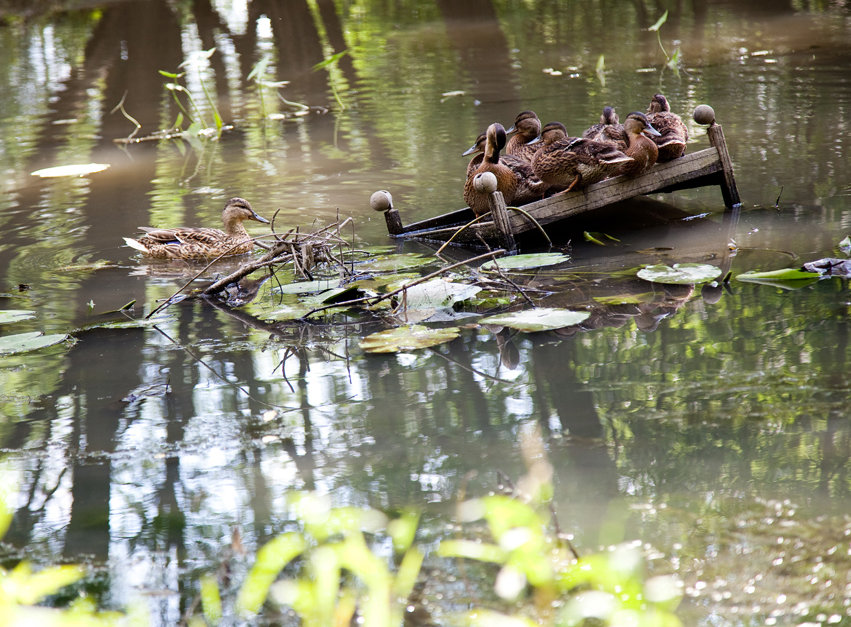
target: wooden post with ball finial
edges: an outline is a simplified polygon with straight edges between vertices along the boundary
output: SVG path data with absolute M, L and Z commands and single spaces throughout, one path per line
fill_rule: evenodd
M 393 206 L 392 197 L 389 191 L 385 190 L 380 190 L 373 193 L 370 199 L 370 205 L 375 211 L 384 212 L 388 232 L 392 237 L 403 233 L 404 229 L 399 213 Z
M 497 189 L 498 183 L 495 175 L 490 172 L 481 172 L 474 177 L 473 184 L 476 191 L 487 194 L 493 222 L 499 235 L 499 245 L 508 251 L 516 251 L 516 244 L 503 194 Z
M 716 123 L 714 110 L 708 105 L 703 104 L 695 108 L 693 116 L 695 121 L 700 124 L 708 125 L 707 132 L 710 144 L 717 150 L 722 165 L 723 181 L 721 188 L 725 204 L 729 209 L 742 205 L 738 192 L 733 173 L 732 162 L 728 151 L 724 134 L 721 125 Z

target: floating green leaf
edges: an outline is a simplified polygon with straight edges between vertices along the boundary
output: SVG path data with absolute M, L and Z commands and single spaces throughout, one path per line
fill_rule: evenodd
M 756 283 L 789 290 L 799 289 L 818 281 L 823 275 L 819 273 L 805 271 L 798 268 L 788 268 L 773 271 L 761 272 L 749 272 L 740 274 L 735 277 L 739 281 Z
M 78 164 L 52 167 L 38 170 L 31 173 L 31 175 L 46 178 L 76 176 L 81 176 L 102 171 L 110 167 L 110 164 L 90 163 L 86 164 Z
M 361 348 L 367 353 L 392 353 L 429 347 L 448 342 L 459 336 L 460 329 L 456 327 L 439 328 L 434 329 L 418 325 L 401 327 L 378 332 L 365 337 L 360 343 Z
M 538 253 L 536 254 L 523 254 L 494 260 L 487 262 L 480 267 L 484 271 L 494 271 L 498 268 L 502 270 L 522 270 L 554 265 L 566 262 L 570 259 L 567 255 L 560 253 Z
M 434 257 L 411 253 L 406 254 L 396 254 L 376 257 L 355 266 L 360 270 L 366 272 L 386 272 L 390 271 L 395 272 L 419 267 L 435 262 Z
M 285 294 L 293 294 L 316 293 L 340 287 L 340 281 L 337 277 L 333 279 L 324 279 L 309 281 L 304 281 L 292 283 L 274 288 L 274 292 Z
M 598 303 L 605 305 L 616 305 L 639 304 L 651 302 L 655 295 L 651 292 L 644 292 L 642 293 L 633 293 L 615 294 L 604 296 L 596 296 L 592 299 Z
M 0 337 L 0 355 L 7 355 L 28 352 L 36 350 L 62 342 L 68 338 L 67 334 L 53 334 L 45 335 L 41 332 L 37 331 Z
M 456 303 L 471 298 L 481 291 L 480 287 L 472 285 L 448 281 L 442 278 L 436 278 L 423 283 L 417 284 L 405 289 L 399 297 L 407 309 L 438 309 L 450 307 Z
M 0 324 L 7 324 L 36 318 L 36 312 L 29 310 L 0 310 Z
M 487 317 L 480 320 L 480 324 L 504 326 L 526 332 L 533 332 L 546 331 L 570 326 L 581 323 L 591 315 L 587 312 L 556 308 L 537 308 L 515 312 L 511 312 Z
M 847 254 L 851 253 L 851 236 L 847 236 L 839 242 L 838 246 L 841 251 L 847 255 Z
M 743 281 L 772 280 L 792 281 L 817 279 L 822 276 L 821 273 L 804 271 L 799 268 L 787 268 L 772 271 L 760 272 L 748 272 L 737 275 L 735 279 Z
M 605 246 L 607 244 L 602 240 L 607 239 L 611 241 L 618 242 L 621 241 L 616 238 L 605 233 L 584 231 L 583 235 L 586 240 L 590 242 L 601 246 Z
M 720 275 L 721 271 L 718 267 L 707 264 L 689 263 L 675 264 L 671 267 L 661 264 L 648 266 L 638 271 L 637 276 L 642 279 L 655 283 L 670 284 L 693 284 L 711 281 Z

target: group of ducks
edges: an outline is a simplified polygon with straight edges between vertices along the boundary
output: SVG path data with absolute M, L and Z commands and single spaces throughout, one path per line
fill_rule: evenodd
M 547 194 L 578 189 L 612 176 L 624 174 L 633 176 L 645 172 L 658 161 L 667 161 L 680 157 L 685 150 L 689 132 L 680 117 L 671 112 L 667 99 L 662 94 L 655 94 L 646 113 L 632 111 L 621 125 L 613 107 L 605 107 L 599 123 L 588 128 L 580 138 L 569 137 L 563 124 L 554 121 L 542 126 L 538 116 L 532 111 L 521 112 L 507 131 L 500 123 L 492 123 L 464 155 L 479 153 L 469 162 L 463 198 L 478 216 L 490 211 L 487 191 L 478 189 L 474 182 L 476 175 L 489 171 L 496 177 L 498 189 L 509 204 L 519 205 L 543 198 Z M 242 223 L 247 220 L 270 223 L 254 211 L 247 200 L 236 197 L 227 202 L 222 214 L 225 229 L 198 227 L 159 228 L 141 227 L 144 235 L 134 238 L 124 238 L 127 245 L 149 257 L 163 259 L 206 259 L 243 254 L 251 251 L 255 244 Z
M 549 194 L 579 189 L 612 176 L 622 175 L 635 176 L 647 171 L 657 162 L 668 161 L 683 156 L 688 138 L 687 128 L 679 116 L 672 112 L 665 95 L 655 94 L 646 113 L 632 111 L 621 125 L 613 107 L 604 107 L 599 123 L 585 130 L 581 137 L 569 137 L 565 126 L 559 122 L 551 122 L 543 126 L 534 111 L 524 111 L 518 114 L 513 125 L 507 131 L 500 123 L 493 123 L 463 155 L 478 153 L 468 164 L 464 193 L 464 200 L 477 216 L 490 211 L 488 192 L 475 184 L 476 176 L 488 171 L 496 177 L 498 190 L 502 193 L 507 204 L 520 205 L 540 199 Z

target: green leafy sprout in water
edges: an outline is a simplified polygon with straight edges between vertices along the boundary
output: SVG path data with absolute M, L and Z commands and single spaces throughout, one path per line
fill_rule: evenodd
M 662 15 L 648 30 L 656 33 L 658 45 L 666 58 L 666 66 L 678 73 L 681 60 L 681 55 L 679 47 L 675 49 L 672 55 L 668 54 L 661 40 L 660 30 L 667 20 L 668 16 L 668 11 L 666 10 Z
M 186 72 L 177 73 L 159 70 L 159 74 L 170 80 L 163 85 L 165 89 L 169 92 L 180 110 L 172 127 L 183 133 L 194 137 L 209 136 L 213 135 L 220 136 L 224 125 L 215 100 L 207 87 L 204 77 L 203 68 L 209 59 L 216 51 L 216 47 L 191 53 L 185 61 L 180 64 L 179 68 L 194 68 L 198 73 L 198 79 L 208 105 L 212 112 L 215 129 L 215 134 L 206 121 L 200 107 L 193 97 L 191 93 L 180 81 L 186 76 Z M 189 106 L 190 112 L 180 98 L 179 94 L 183 95 Z M 183 125 L 185 120 L 189 120 L 189 126 L 184 129 Z M 127 116 L 122 107 L 122 112 Z
M 314 65 L 313 71 L 328 68 L 330 73 L 329 80 L 329 84 L 336 101 L 342 110 L 347 109 L 339 94 L 336 85 L 336 81 L 333 75 L 334 71 L 336 65 L 342 57 L 348 54 L 348 50 L 344 50 L 333 55 Z

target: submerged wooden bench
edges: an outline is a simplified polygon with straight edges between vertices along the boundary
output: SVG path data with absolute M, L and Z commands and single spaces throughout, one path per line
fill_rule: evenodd
M 465 208 L 404 226 L 397 209 L 390 206 L 384 212 L 389 235 L 395 238 L 445 241 L 449 239 L 461 244 L 493 243 L 510 250 L 516 248 L 516 237 L 540 228 L 644 194 L 671 192 L 676 190 L 713 185 L 720 186 L 726 207 L 733 208 L 741 204 L 735 182 L 732 165 L 722 128 L 715 121 L 714 111 L 707 105 L 699 105 L 694 112 L 695 122 L 709 125 L 707 131 L 710 148 L 687 154 L 669 162 L 656 164 L 647 173 L 634 177 L 621 176 L 610 178 L 577 191 L 560 194 L 521 206 L 519 210 L 508 209 L 500 192 L 496 191 L 490 195 L 491 212 L 486 218 L 469 225 L 476 217 L 471 209 Z

